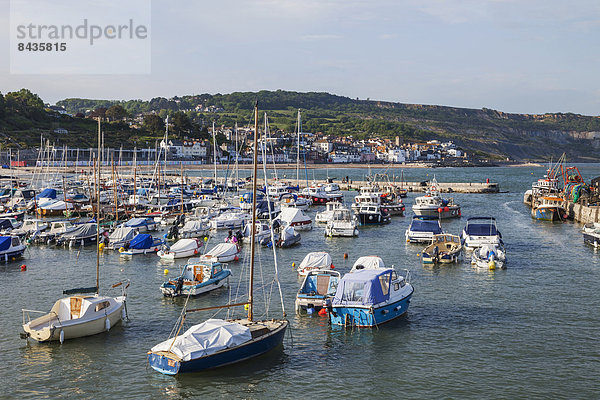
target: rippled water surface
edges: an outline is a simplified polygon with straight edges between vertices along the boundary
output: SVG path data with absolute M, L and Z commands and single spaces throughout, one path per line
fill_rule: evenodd
M 22 308 L 48 310 L 66 288 L 94 285 L 95 279 L 95 254 L 93 248 L 74 250 L 31 246 L 24 261 L 0 266 L 0 300 L 3 324 L 0 330 L 0 379 L 4 396 L 11 398 L 193 398 L 203 396 L 234 398 L 359 398 L 363 397 L 420 398 L 598 398 L 600 391 L 600 312 L 600 254 L 583 244 L 579 223 L 552 224 L 534 221 L 522 201 L 523 193 L 545 168 L 405 169 L 405 178 L 410 181 L 427 180 L 435 173 L 438 181 L 481 182 L 487 178 L 500 183 L 503 194 L 452 194 L 461 205 L 464 218 L 443 223 L 444 229 L 458 235 L 468 216 L 495 215 L 507 246 L 509 260 L 507 270 L 477 271 L 467 262 L 441 267 L 422 267 L 417 255 L 423 246 L 406 244 L 403 237 L 410 217 L 395 217 L 389 226 L 362 228 L 359 238 L 325 239 L 322 226 L 303 233 L 301 246 L 279 251 L 278 258 L 285 305 L 291 325 L 283 348 L 248 362 L 208 372 L 170 377 L 158 374 L 146 365 L 146 351 L 168 336 L 183 304 L 183 299 L 164 299 L 158 289 L 168 268 L 172 276 L 184 262 L 165 264 L 150 254 L 123 261 L 116 253 L 105 252 L 101 264 L 102 287 L 127 277 L 132 282 L 128 299 L 129 321 L 107 333 L 58 344 L 28 344 L 19 338 Z M 408 315 L 375 329 L 347 330 L 329 327 L 325 317 L 295 315 L 293 305 L 300 282 L 290 264 L 299 263 L 307 252 L 320 250 L 331 253 L 336 269 L 346 273 L 355 259 L 363 255 L 380 255 L 388 265 L 410 270 L 415 291 Z M 244 293 L 247 269 L 242 262 L 229 264 L 235 277 L 227 288 L 190 300 L 191 308 L 224 303 L 231 296 Z M 272 251 L 259 249 L 256 275 L 263 278 L 263 290 L 257 292 L 258 299 L 273 296 L 268 316 L 279 316 L 281 308 L 275 288 L 270 287 L 273 276 Z M 366 170 L 346 169 L 314 172 L 316 178 L 327 176 L 362 178 Z M 599 165 L 579 166 L 586 179 L 600 175 Z M 215 314 L 209 312 L 189 314 L 190 323 L 197 323 Z M 410 206 L 417 194 L 409 194 L 406 204 Z M 21 272 L 19 266 L 25 262 L 28 271 Z M 264 306 L 258 303 L 258 314 L 264 313 Z M 355 193 L 347 193 L 346 200 L 350 201 Z

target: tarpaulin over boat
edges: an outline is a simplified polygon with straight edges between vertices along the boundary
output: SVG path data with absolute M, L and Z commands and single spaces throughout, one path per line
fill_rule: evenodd
M 201 245 L 202 244 L 195 239 L 181 239 L 178 241 L 170 247 L 170 251 L 173 252 L 182 252 L 184 251 L 198 249 Z
M 128 241 L 134 238 L 136 234 L 136 232 L 134 228 L 125 226 L 121 226 L 121 227 L 116 228 L 114 232 L 109 236 L 109 242 L 115 242 Z
M 319 269 L 321 268 L 326 269 L 330 269 L 332 264 L 332 258 L 328 253 L 324 252 L 312 252 L 307 254 L 299 266 L 297 270 L 310 269 Z
M 11 240 L 12 240 L 11 236 L 0 236 L 0 251 L 4 251 L 10 248 L 11 244 Z
M 294 223 L 298 223 L 312 220 L 303 211 L 296 208 L 286 207 L 281 210 L 281 212 L 277 218 L 282 221 L 290 225 Z
M 358 259 L 354 264 L 350 272 L 353 272 L 364 269 L 380 269 L 385 268 L 384 262 L 380 257 L 376 256 L 363 256 Z
M 36 199 L 45 198 L 49 198 L 54 199 L 57 197 L 57 193 L 56 189 L 48 188 L 46 188 L 35 197 Z
M 232 243 L 220 243 L 213 248 L 204 255 L 206 257 L 214 257 L 218 258 L 220 257 L 235 256 L 238 252 L 238 248 L 236 244 Z
M 193 326 L 184 333 L 178 336 L 174 339 L 170 338 L 158 344 L 151 349 L 151 352 L 170 351 L 179 357 L 184 361 L 195 359 L 212 354 L 223 349 L 235 347 L 253 339 L 249 328 L 240 324 L 217 319 L 210 319 L 202 323 Z
M 332 302 L 333 305 L 364 305 L 369 306 L 378 304 L 384 302 L 389 299 L 389 289 L 393 269 L 366 269 L 346 274 L 340 281 L 334 298 Z
M 129 246 L 130 249 L 147 249 L 151 247 L 153 243 L 154 239 L 150 234 L 139 234 L 136 236 L 130 241 Z
M 180 233 L 195 232 L 202 231 L 206 229 L 206 227 L 203 221 L 199 220 L 191 220 L 186 222 L 184 226 L 181 230 Z
M 149 224 L 155 222 L 151 219 L 147 218 L 133 218 L 123 224 L 122 226 L 127 227 L 138 227 L 145 226 Z
M 76 229 L 71 232 L 66 233 L 61 237 L 65 239 L 84 237 L 90 237 L 96 234 L 97 230 L 97 225 L 94 223 L 84 223 L 86 224 L 79 225 Z

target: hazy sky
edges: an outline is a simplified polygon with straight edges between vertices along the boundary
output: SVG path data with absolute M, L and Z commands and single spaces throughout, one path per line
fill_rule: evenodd
M 9 70 L 9 0 L 0 1 L 0 91 L 5 92 L 27 87 L 50 103 L 68 97 L 124 99 L 192 94 L 275 89 L 302 91 L 325 91 L 341 95 L 409 103 L 437 104 L 473 108 L 486 107 L 508 112 L 536 113 L 549 112 L 572 112 L 593 115 L 600 115 L 600 1 L 595 0 L 278 0 L 152 1 L 152 73 L 148 75 L 10 75 Z

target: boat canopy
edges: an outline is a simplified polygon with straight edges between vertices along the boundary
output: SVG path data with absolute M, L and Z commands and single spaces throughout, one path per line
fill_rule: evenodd
M 293 227 L 292 226 L 288 226 L 282 231 L 281 235 L 281 239 L 285 241 L 297 235 L 297 234 Z
M 442 230 L 438 221 L 436 220 L 429 220 L 413 219 L 410 226 L 410 231 L 417 232 L 431 232 L 434 234 L 441 234 Z
M 486 222 L 479 220 L 480 222 L 473 223 L 469 221 L 465 227 L 465 231 L 467 235 L 476 236 L 494 236 L 498 235 L 497 226 L 496 228 L 495 222 Z
M 35 197 L 36 199 L 45 198 L 55 199 L 57 197 L 57 193 L 56 189 L 50 188 L 46 188 L 36 196 Z
M 370 306 L 382 303 L 389 299 L 389 291 L 392 277 L 393 269 L 390 268 L 386 269 L 366 269 L 347 274 L 340 280 L 335 296 L 332 302 L 333 305 L 361 305 Z
M 233 256 L 238 253 L 238 249 L 235 243 L 219 243 L 213 248 L 211 250 L 204 254 L 204 257 L 216 257 Z
M 385 267 L 383 260 L 377 256 L 363 256 L 358 259 L 354 264 L 350 272 L 354 272 L 365 269 L 384 269 Z
M 131 240 L 136 236 L 136 232 L 134 228 L 130 227 L 122 226 L 117 228 L 116 228 L 109 237 L 109 242 L 116 242 L 127 241 Z
M 184 361 L 201 358 L 201 357 L 212 354 L 223 349 L 235 347 L 252 340 L 252 336 L 249 328 L 240 324 L 217 319 L 210 319 L 202 323 L 193 326 L 181 335 L 166 340 L 158 344 L 151 349 L 153 353 L 164 351 L 169 351 L 176 355 Z
M 123 224 L 122 226 L 127 227 L 138 227 L 147 225 L 150 222 L 154 222 L 147 218 L 133 218 Z
M 185 223 L 185 224 L 181 230 L 182 234 L 184 232 L 192 232 L 201 231 L 206 229 L 203 221 L 199 220 L 190 220 Z
M 302 222 L 310 219 L 302 210 L 295 208 L 287 207 L 282 209 L 278 217 L 278 219 L 289 224 L 296 222 Z
M 0 251 L 4 251 L 10 248 L 12 240 L 11 236 L 0 236 Z
M 196 249 L 200 247 L 199 242 L 195 239 L 191 239 L 185 238 L 187 239 L 181 239 L 174 244 L 170 247 L 170 251 L 173 252 L 183 251 Z
M 149 234 L 138 234 L 130 241 L 129 246 L 130 249 L 147 249 L 151 247 L 154 241 L 154 238 Z
M 312 252 L 307 254 L 299 266 L 297 270 L 310 269 L 320 269 L 322 268 L 326 269 L 330 269 L 332 264 L 332 259 L 330 255 L 326 252 Z
M 4 230 L 5 229 L 12 229 L 13 227 L 13 225 L 10 219 L 6 218 L 2 219 L 0 219 L 0 229 Z
M 64 234 L 63 238 L 69 239 L 70 238 L 87 237 L 95 235 L 97 231 L 97 225 L 94 223 L 87 223 L 80 225 L 72 231 Z

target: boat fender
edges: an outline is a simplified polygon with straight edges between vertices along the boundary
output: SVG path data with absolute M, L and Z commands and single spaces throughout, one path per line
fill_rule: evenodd
M 195 256 L 197 253 L 198 255 L 198 251 L 196 248 L 194 251 Z
M 106 331 L 109 331 L 111 326 L 109 318 L 107 317 L 105 321 L 105 327 Z
M 61 330 L 59 336 L 59 340 L 61 344 L 63 343 L 65 338 L 64 337 L 64 332 L 65 331 Z
M 323 316 L 327 315 L 327 309 L 325 308 L 321 308 L 318 313 L 319 316 Z

